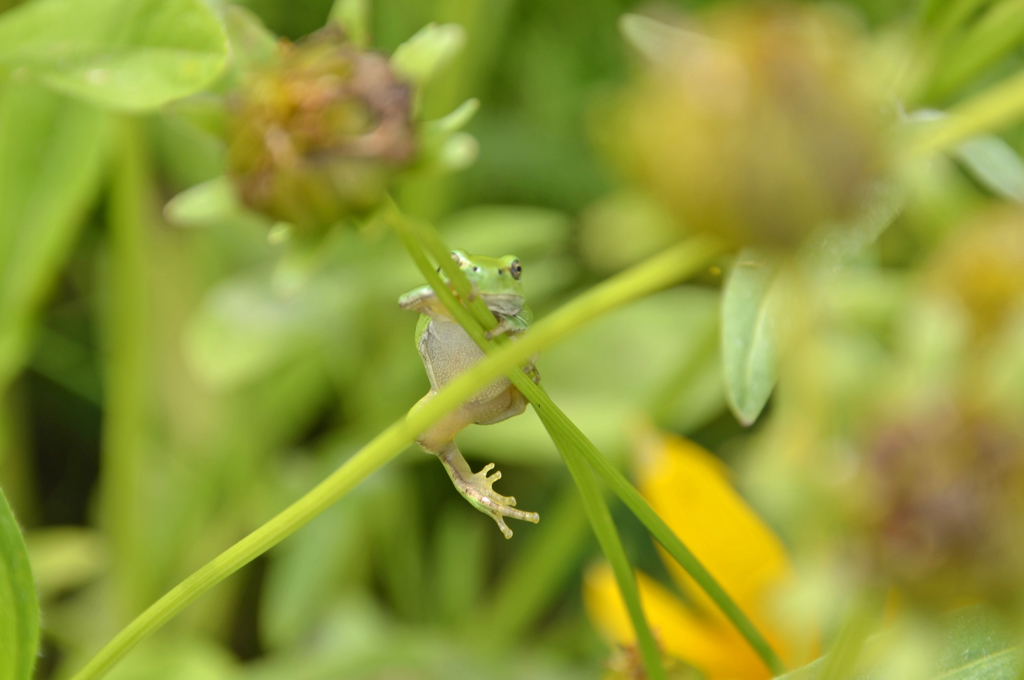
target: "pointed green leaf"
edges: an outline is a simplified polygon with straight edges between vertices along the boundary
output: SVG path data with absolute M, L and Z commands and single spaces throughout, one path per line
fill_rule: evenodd
M 473 117 L 479 109 L 480 105 L 480 101 L 475 98 L 469 98 L 450 113 L 439 119 L 427 122 L 424 127 L 431 133 L 440 134 L 449 134 L 461 130 Z
M 1024 163 L 1016 151 L 1000 137 L 993 135 L 979 135 L 956 144 L 949 150 L 949 154 L 961 163 L 976 180 L 996 195 L 1017 202 L 1024 202 Z M 933 123 L 937 121 L 948 122 L 949 116 L 943 112 L 931 109 L 924 109 L 914 112 L 907 117 L 908 123 L 919 125 Z
M 768 256 L 753 249 L 746 249 L 740 252 L 725 284 L 722 305 L 722 352 L 727 401 L 738 420 L 745 425 L 750 425 L 755 421 L 765 405 L 773 389 L 776 379 L 776 353 L 774 335 L 774 317 L 771 306 L 770 290 L 778 269 L 777 263 Z
M 998 196 L 1020 203 L 1024 202 L 1024 162 L 1012 147 L 1000 138 L 992 135 L 985 135 L 965 141 L 955 148 L 953 154 L 978 181 Z
M 4 495 L 0 491 L 0 677 L 4 680 L 29 680 L 32 676 L 38 643 L 39 609 L 26 549 L 17 523 Z
M 152 110 L 170 101 L 195 93 L 210 83 L 223 68 L 228 52 L 227 41 L 221 24 L 204 0 L 33 0 L 0 16 L 0 66 L 38 79 L 54 89 L 105 107 L 133 111 Z
M 422 86 L 430 80 L 462 50 L 466 41 L 465 31 L 460 25 L 451 23 L 439 25 L 430 23 L 396 48 L 390 62 L 394 71 L 402 77 Z
M 236 195 L 233 184 L 228 177 L 221 176 L 189 188 L 174 196 L 164 207 L 164 216 L 172 225 L 189 228 L 214 226 L 232 218 L 244 217 L 245 210 Z

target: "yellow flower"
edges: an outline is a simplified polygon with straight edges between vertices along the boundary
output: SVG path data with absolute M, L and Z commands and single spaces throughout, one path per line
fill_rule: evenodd
M 773 598 L 792 577 L 792 565 L 781 541 L 731 487 L 727 468 L 715 457 L 689 440 L 657 433 L 637 468 L 638 488 L 654 509 L 706 567 L 763 634 L 788 667 L 799 666 L 815 657 L 818 643 L 809 636 L 801 643 L 781 628 L 773 610 Z M 663 652 L 698 668 L 710 680 L 752 680 L 772 677 L 770 671 L 703 591 L 666 553 L 662 557 L 675 581 L 691 600 L 688 604 L 644 573 L 637 573 L 643 608 Z M 635 645 L 634 631 L 609 566 L 602 564 L 587 570 L 584 585 L 584 600 L 591 619 L 607 638 L 622 646 Z

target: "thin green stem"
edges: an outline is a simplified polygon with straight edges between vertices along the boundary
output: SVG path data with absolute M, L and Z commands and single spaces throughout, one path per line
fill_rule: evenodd
M 146 563 L 143 545 L 146 538 L 139 512 L 142 499 L 140 493 L 142 454 L 145 449 L 145 396 L 147 389 L 147 302 L 144 282 L 146 278 L 147 188 L 147 167 L 144 146 L 137 121 L 124 116 L 113 162 L 112 183 L 108 205 L 110 282 L 105 323 L 109 345 L 105 381 L 104 435 L 103 442 L 100 517 L 105 533 L 110 540 L 113 582 L 116 589 L 116 615 L 118 621 L 124 621 L 155 594 L 150 580 L 153 570 L 133 568 Z
M 408 223 L 399 215 L 393 215 L 396 227 L 415 261 L 444 304 L 472 338 L 487 352 L 495 351 L 495 344 L 502 344 L 502 349 L 515 348 L 523 361 L 550 342 L 551 337 L 559 337 L 598 314 L 629 301 L 654 292 L 690 276 L 722 252 L 722 247 L 714 242 L 695 240 L 679 245 L 600 285 L 561 308 L 557 314 L 536 325 L 531 332 L 511 343 L 502 337 L 495 342 L 486 340 L 481 327 L 492 328 L 496 321 L 481 299 L 474 299 L 469 306 L 472 314 L 462 307 L 441 280 L 423 253 L 412 232 L 416 230 L 462 299 L 470 299 L 471 287 L 434 230 L 425 225 Z M 718 606 L 774 674 L 785 673 L 785 666 L 764 637 L 728 594 L 678 537 L 670 529 L 635 488 L 558 408 L 542 388 L 536 385 L 519 370 L 507 374 L 519 390 L 530 400 L 555 442 L 570 442 L 659 542 Z

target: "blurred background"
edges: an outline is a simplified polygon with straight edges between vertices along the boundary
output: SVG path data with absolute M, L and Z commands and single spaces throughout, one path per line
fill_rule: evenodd
M 176 195 L 226 175 L 230 148 L 204 119 L 205 94 L 143 114 L 107 114 L 15 77 L 0 96 L 0 193 L 12 208 L 1 220 L 0 484 L 24 530 L 42 605 L 43 644 L 36 677 L 64 679 L 161 594 L 305 493 L 419 399 L 429 386 L 412 339 L 416 319 L 395 301 L 423 281 L 393 232 L 375 221 L 294 241 L 268 240 L 267 221 L 246 210 L 193 212 Z M 537 364 L 552 398 L 609 458 L 643 482 L 652 448 L 700 446 L 737 473 L 705 472 L 739 485 L 740 495 L 688 510 L 707 513 L 708 561 L 728 542 L 741 561 L 745 545 L 761 545 L 786 567 L 772 573 L 803 646 L 790 659 L 809 662 L 836 638 L 849 602 L 835 593 L 902 587 L 914 622 L 977 600 L 1018 601 L 1019 579 L 977 566 L 1016 559 L 1019 461 L 1020 283 L 1021 219 L 1020 124 L 1012 123 L 974 147 L 920 161 L 881 161 L 901 205 L 861 244 L 827 242 L 823 250 L 850 252 L 843 265 L 798 268 L 788 246 L 730 233 L 740 247 L 766 248 L 723 258 L 695 280 L 604 316 L 544 353 Z M 497 489 L 543 517 L 538 526 L 519 523 L 510 542 L 455 493 L 437 460 L 413 447 L 304 528 L 196 602 L 129 656 L 109 677 L 122 679 L 549 678 L 643 677 L 598 593 L 601 555 L 560 457 L 533 411 L 495 426 L 468 428 L 457 440 L 474 468 L 494 461 L 505 475 Z M 465 48 L 417 95 L 418 119 L 434 121 L 475 96 L 481 109 L 465 128 L 475 162 L 456 172 L 414 167 L 392 185 L 403 211 L 435 223 L 447 244 L 473 253 L 520 256 L 527 299 L 538 317 L 675 240 L 692 204 L 675 205 L 651 158 L 640 123 L 616 122 L 624 90 L 640 110 L 657 96 L 631 88 L 648 59 L 619 32 L 622 14 L 643 11 L 670 23 L 718 9 L 714 0 L 645 4 L 611 0 L 375 0 L 371 4 L 372 47 L 388 54 L 429 22 L 460 24 Z M 1020 3 L 852 1 L 825 4 L 890 72 L 915 73 L 911 88 L 879 83 L 878 115 L 895 127 L 910 110 L 953 108 L 1022 66 Z M 740 266 L 779 263 L 782 312 L 780 390 L 769 402 L 774 375 L 738 398 L 722 361 L 723 286 Z M 240 4 L 275 34 L 296 42 L 326 24 L 330 0 L 252 0 Z M 613 513 L 634 566 L 684 602 L 688 597 L 640 524 L 614 502 Z M 733 673 L 684 658 L 672 670 L 679 677 L 769 677 L 763 668 Z M 658 510 L 688 522 L 670 485 Z M 1000 538 L 974 546 L 969 534 L 989 523 Z M 714 511 L 741 506 L 733 535 Z M 649 444 L 655 429 L 691 443 Z M 952 483 L 980 469 L 990 476 L 959 489 Z M 239 83 L 224 76 L 209 91 L 229 94 Z M 666 622 L 654 623 L 659 640 L 674 638 Z M 981 508 L 996 488 L 1010 500 Z M 931 466 L 935 450 L 948 451 L 937 473 Z M 954 429 L 931 440 L 935 422 Z

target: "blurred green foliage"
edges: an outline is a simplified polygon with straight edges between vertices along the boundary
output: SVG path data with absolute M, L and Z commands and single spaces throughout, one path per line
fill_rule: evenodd
M 67 678 L 159 596 L 308 491 L 420 398 L 428 385 L 410 338 L 415 322 L 394 300 L 423 280 L 387 224 L 373 219 L 303 240 L 241 206 L 227 178 L 226 121 L 215 100 L 245 83 L 245 58 L 278 35 L 295 40 L 325 26 L 330 0 L 247 0 L 247 14 L 218 0 L 32 0 L 0 15 L 0 486 L 22 528 L 43 616 L 36 678 Z M 977 475 L 990 440 L 963 435 L 955 423 L 996 422 L 1009 433 L 995 452 L 1019 462 L 1024 380 L 1020 225 L 1024 175 L 1019 75 L 1024 11 L 1015 0 L 852 1 L 820 4 L 848 20 L 871 46 L 897 159 L 867 198 L 868 209 L 806 239 L 798 253 L 743 248 L 695 280 L 608 314 L 544 353 L 538 364 L 549 394 L 600 450 L 625 469 L 632 457 L 632 436 L 647 423 L 691 437 L 737 467 L 742 488 L 788 543 L 804 581 L 786 594 L 817 618 L 827 650 L 843 633 L 852 594 L 896 583 L 907 600 L 897 626 L 865 648 L 887 677 L 1014 677 L 1016 652 L 984 652 L 984 640 L 1013 644 L 1024 581 L 984 568 L 990 559 L 1017 566 L 1018 463 L 1000 481 Z M 436 461 L 412 448 L 305 527 L 195 603 L 145 642 L 107 677 L 123 679 L 566 678 L 598 676 L 610 652 L 582 610 L 581 571 L 600 554 L 571 480 L 533 410 L 519 418 L 460 434 L 460 446 L 475 464 L 497 461 L 507 476 L 500 487 L 544 518 L 506 542 L 454 492 Z M 433 221 L 447 243 L 467 251 L 521 257 L 528 302 L 540 318 L 605 278 L 659 251 L 691 229 L 608 157 L 609 113 L 624 85 L 646 61 L 618 32 L 621 15 L 646 8 L 629 0 L 377 0 L 370 4 L 372 46 L 388 54 L 430 22 L 461 25 L 466 45 L 413 96 L 419 121 L 436 121 L 476 97 L 481 106 L 462 134 L 439 125 L 427 160 L 404 169 L 393 196 L 407 214 Z M 28 592 L 20 542 L 4 502 L 0 516 L 0 632 L 38 625 L 6 605 Z M 631 562 L 669 585 L 650 538 L 622 508 L 612 506 Z M 951 463 L 935 474 L 924 430 L 953 422 Z M 966 478 L 964 497 L 948 499 L 914 483 L 931 475 Z M 1004 610 L 942 618 L 934 615 L 968 597 L 995 600 Z M 659 19 L 716 9 L 717 0 L 649 7 Z M 945 531 L 968 522 L 985 540 Z M 906 541 L 885 542 L 890 530 L 911 535 Z M 986 229 L 1002 218 L 1010 237 Z M 910 431 L 896 446 L 886 436 Z

